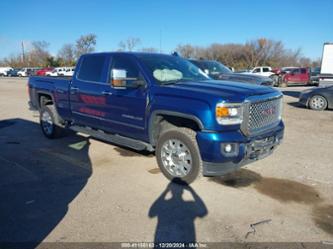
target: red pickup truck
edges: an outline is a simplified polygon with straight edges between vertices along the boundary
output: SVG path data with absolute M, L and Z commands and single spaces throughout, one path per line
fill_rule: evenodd
M 295 84 L 309 85 L 311 84 L 310 75 L 310 70 L 307 68 L 294 68 L 290 70 L 283 71 L 280 73 L 279 86 L 284 87 L 285 87 L 291 84 Z

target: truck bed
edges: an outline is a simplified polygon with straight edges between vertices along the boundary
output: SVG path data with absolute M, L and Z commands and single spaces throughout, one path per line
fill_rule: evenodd
M 51 95 L 61 101 L 56 103 L 64 103 L 68 102 L 69 95 L 68 90 L 69 92 L 69 86 L 71 81 L 71 77 L 64 77 L 35 76 L 29 77 L 28 84 L 29 88 L 30 100 L 29 106 L 33 109 L 38 109 L 39 106 L 40 96 L 45 93 L 46 94 L 51 93 Z

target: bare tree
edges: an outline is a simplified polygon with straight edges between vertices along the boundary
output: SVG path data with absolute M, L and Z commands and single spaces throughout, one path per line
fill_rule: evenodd
M 189 44 L 184 44 L 186 45 L 179 44 L 175 50 L 177 52 L 183 57 L 187 58 L 191 58 L 195 57 L 195 47 Z
M 57 56 L 63 66 L 71 66 L 75 65 L 75 48 L 73 44 L 64 44 L 60 50 L 59 51 Z
M 30 65 L 38 66 L 43 67 L 43 66 L 47 66 L 48 58 L 50 57 L 50 53 L 48 51 L 49 43 L 45 41 L 33 41 L 31 44 L 31 49 L 28 53 L 28 61 Z
M 81 36 L 76 42 L 75 47 L 75 54 L 77 60 L 82 54 L 89 53 L 95 51 L 96 41 L 97 36 L 94 34 L 89 34 Z
M 120 41 L 118 45 L 118 51 L 134 51 L 134 50 L 137 46 L 141 44 L 141 42 L 140 38 L 133 37 L 129 37 L 124 41 Z

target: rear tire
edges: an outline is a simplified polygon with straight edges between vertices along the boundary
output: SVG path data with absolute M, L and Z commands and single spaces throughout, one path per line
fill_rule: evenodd
M 47 138 L 52 139 L 62 137 L 64 134 L 64 130 L 63 128 L 59 126 L 58 117 L 56 110 L 54 106 L 55 105 L 46 105 L 40 108 L 40 125 L 43 133 Z
M 196 132 L 188 128 L 181 127 L 177 128 L 168 129 L 162 133 L 157 142 L 156 153 L 156 158 L 160 169 L 164 176 L 173 181 L 177 182 L 178 179 L 189 184 L 196 180 L 200 176 L 202 175 L 202 162 L 200 152 L 197 144 L 196 137 Z
M 311 97 L 308 104 L 309 108 L 313 110 L 322 111 L 326 109 L 328 104 L 327 100 L 323 96 L 319 95 L 315 95 Z

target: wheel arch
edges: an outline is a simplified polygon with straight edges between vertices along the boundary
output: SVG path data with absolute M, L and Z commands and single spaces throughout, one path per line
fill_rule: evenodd
M 148 125 L 149 141 L 152 146 L 155 146 L 159 136 L 164 127 L 163 126 L 163 122 L 168 123 L 174 126 L 182 127 L 186 127 L 196 131 L 203 130 L 204 126 L 200 119 L 194 115 L 190 114 L 186 114 L 178 112 L 173 111 L 161 110 L 155 110 L 157 111 L 153 111 L 150 117 Z
M 55 104 L 54 98 L 52 94 L 50 92 L 44 91 L 37 91 L 36 94 L 37 102 L 39 110 L 43 105 Z

